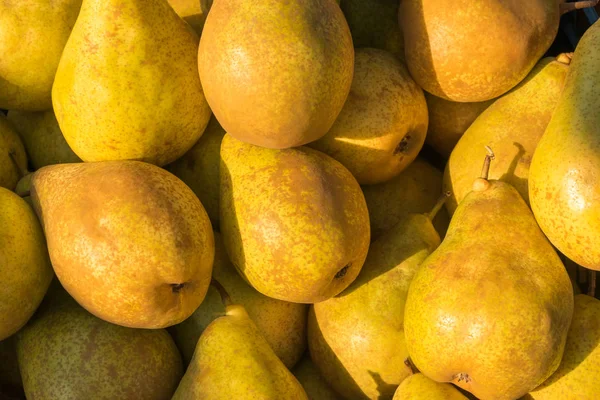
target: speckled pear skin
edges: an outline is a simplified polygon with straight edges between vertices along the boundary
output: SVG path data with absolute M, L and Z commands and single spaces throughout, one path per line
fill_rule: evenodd
M 558 0 L 534 0 L 525 2 L 518 0 L 495 0 L 474 3 L 468 0 L 402 0 L 399 9 L 399 21 L 404 34 L 406 63 L 413 78 L 427 92 L 449 100 L 463 102 L 478 102 L 498 97 L 512 88 L 525 77 L 550 46 L 558 30 L 560 14 Z
M 596 23 L 586 31 L 575 51 L 562 95 L 550 122 L 534 154 L 531 166 L 529 180 L 529 192 L 532 210 L 541 228 L 553 244 L 570 259 L 589 269 L 600 270 L 600 115 L 598 111 L 600 102 L 600 24 Z
M 197 55 L 198 37 L 164 0 L 84 0 L 79 17 L 68 40 L 58 67 L 52 91 L 53 107 L 61 129 L 70 147 L 83 161 L 138 160 L 162 166 L 182 156 L 201 136 L 211 115 L 197 72 Z
M 215 256 L 212 275 L 225 289 L 235 303 L 243 305 L 252 319 L 275 353 L 288 368 L 292 368 L 298 361 L 306 349 L 306 328 L 308 309 L 308 305 L 280 301 L 263 295 L 250 286 L 239 274 L 228 258 L 220 234 L 214 231 L 215 245 Z M 207 294 L 204 300 L 191 316 L 181 323 L 169 329 L 182 353 L 184 361 L 186 365 L 190 362 L 199 338 L 208 325 L 218 317 L 225 315 L 225 309 L 218 291 L 210 285 Z
M 330 387 L 321 374 L 308 355 L 305 355 L 295 367 L 292 372 L 301 384 L 306 392 L 309 400 L 342 400 L 342 398 Z
M 0 279 L 2 286 L 0 293 L 0 342 L 15 333 L 27 323 L 41 302 L 49 286 L 54 273 L 51 266 L 45 239 L 41 226 L 32 208 L 20 197 L 7 189 L 0 187 L 0 260 L 1 258 Z
M 563 357 L 560 367 L 545 383 L 529 394 L 534 400 L 595 400 L 600 392 L 600 301 L 588 295 L 578 294 L 574 301 L 575 306 L 573 320 L 567 336 L 567 340 Z
M 474 180 L 481 173 L 481 160 L 485 157 L 486 151 L 485 146 L 489 146 L 493 149 L 495 157 L 490 167 L 489 178 L 505 181 L 514 187 L 529 205 L 528 180 L 530 164 L 537 145 L 550 121 L 552 114 L 558 103 L 569 68 L 569 58 L 565 56 L 563 63 L 550 57 L 542 59 L 531 72 L 525 80 L 507 94 L 499 98 L 478 117 L 459 140 L 449 159 L 444 172 L 444 190 L 451 191 L 451 196 L 445 204 L 451 216 L 458 204 L 471 190 Z
M 224 400 L 248 398 L 270 400 L 308 400 L 306 393 L 298 381 L 277 357 L 243 307 L 239 305 L 228 305 L 226 309 L 226 315 L 217 319 L 210 324 L 199 339 L 194 356 L 172 399 L 173 400 Z
M 341 292 L 357 277 L 366 257 L 370 240 L 368 210 L 360 187 L 349 171 L 338 162 L 321 152 L 305 147 L 281 150 L 267 149 L 242 142 L 227 133 L 222 141 L 220 176 L 221 184 L 220 217 L 221 231 L 228 255 L 236 268 L 255 289 L 270 297 L 291 302 L 312 303 L 323 301 Z
M 467 400 L 467 398 L 458 390 L 449 383 L 442 383 L 431 380 L 421 373 L 417 373 L 406 378 L 399 386 L 394 395 L 393 400 Z
M 48 304 L 17 336 L 17 353 L 26 396 L 30 399 L 63 399 L 67 400 L 86 399 L 145 399 L 168 400 L 175 390 L 183 372 L 181 357 L 172 339 L 164 329 L 147 330 L 126 328 L 109 323 L 95 317 L 70 299 L 59 303 Z
M 341 110 L 348 95 L 352 81 L 354 64 L 354 49 L 349 28 L 342 12 L 334 0 L 215 0 L 206 21 L 200 42 L 198 54 L 199 72 L 208 102 L 218 120 L 227 132 L 242 141 L 268 148 L 286 148 L 303 145 L 321 137 L 330 129 Z
M 331 129 L 320 139 L 308 145 L 325 153 L 343 164 L 355 177 L 360 184 L 374 184 L 384 182 L 398 175 L 415 159 L 423 145 L 427 131 L 428 119 L 427 107 L 422 89 L 414 82 L 405 66 L 393 55 L 384 50 L 369 48 L 356 49 L 354 77 L 350 93 L 342 110 Z
M 210 281 L 214 254 L 214 239 L 209 219 L 199 200 L 187 186 L 172 174 L 151 164 L 135 161 L 111 161 L 92 163 L 61 164 L 44 167 L 33 174 L 31 184 L 31 197 L 46 234 L 51 261 L 57 276 L 64 287 L 82 306 L 99 318 L 123 326 L 141 328 L 161 328 L 181 322 L 197 308 L 204 298 Z
M 372 244 L 360 274 L 354 282 L 338 296 L 313 305 L 309 315 L 308 338 L 311 357 L 329 384 L 346 399 L 371 399 L 392 398 L 397 387 L 410 373 L 404 363 L 408 356 L 404 336 L 404 307 L 410 283 L 419 266 L 440 243 L 440 238 L 428 217 L 423 214 L 410 214 Z
M 568 275 L 556 252 L 540 230 L 526 204 L 515 188 L 504 182 L 479 180 L 486 183 L 487 188 L 469 193 L 456 210 L 445 238 L 440 246 L 428 257 L 417 272 L 410 286 L 405 311 L 405 334 L 408 351 L 415 366 L 428 377 L 438 382 L 451 382 L 485 400 L 516 399 L 538 386 L 552 374 L 559 366 L 573 312 L 573 289 Z
M 0 109 L 14 109 L 32 111 L 44 111 L 52 108 L 51 91 L 57 68 L 65 45 L 78 16 L 82 0 L 7 0 L 0 4 L 0 71 Z
M 0 187 L 6 188 L 13 191 L 21 177 L 21 171 L 27 170 L 27 157 L 24 146 L 13 125 L 9 122 L 4 114 L 0 112 Z M 16 165 L 10 156 L 11 152 L 18 165 Z

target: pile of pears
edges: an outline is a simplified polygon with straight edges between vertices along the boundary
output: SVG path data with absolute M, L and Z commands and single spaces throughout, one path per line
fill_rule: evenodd
M 576 46 L 561 54 L 549 50 L 559 31 L 561 15 L 596 5 L 597 1 L 531 0 L 7 0 L 0 3 L 0 399 L 381 400 L 594 400 L 600 398 L 600 292 L 596 287 L 596 271 L 600 271 L 600 21 L 589 25 Z

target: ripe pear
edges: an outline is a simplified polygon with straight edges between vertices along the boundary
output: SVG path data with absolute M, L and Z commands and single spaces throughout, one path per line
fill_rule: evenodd
M 481 102 L 455 102 L 438 97 L 425 92 L 425 96 L 427 104 L 429 119 L 428 129 L 426 137 L 426 143 L 432 147 L 436 152 L 446 159 L 448 159 L 453 149 L 461 137 L 479 115 L 493 103 L 494 99 Z
M 8 0 L 0 3 L 0 62 L 0 109 L 13 109 L 33 111 L 44 111 L 52 108 L 51 91 L 59 61 L 65 45 L 78 16 L 82 0 Z
M 558 31 L 560 15 L 574 6 L 565 4 L 565 0 L 491 0 L 477 3 L 467 0 L 404 0 L 400 2 L 399 17 L 405 40 L 405 55 L 409 71 L 417 83 L 426 91 L 439 97 L 458 102 L 479 102 L 495 98 L 505 93 L 523 80 L 550 46 Z
M 201 35 L 206 19 L 208 13 L 212 4 L 213 0 L 167 0 L 176 13 L 190 25 L 199 36 Z
M 243 305 L 251 318 L 276 354 L 288 368 L 292 368 L 298 361 L 306 348 L 306 329 L 308 305 L 286 302 L 270 298 L 259 293 L 242 278 L 229 260 L 219 233 L 214 232 L 215 244 L 215 254 L 212 277 L 222 284 L 235 303 Z M 215 288 L 209 286 L 206 297 L 202 303 L 190 317 L 181 323 L 169 329 L 182 353 L 185 365 L 189 364 L 199 338 L 208 325 L 218 317 L 225 315 L 225 309 L 218 292 Z
M 48 165 L 64 163 L 72 163 L 81 162 L 81 160 L 68 145 L 61 131 L 53 111 L 51 110 L 40 112 L 31 112 L 10 110 L 7 115 L 7 119 L 11 122 L 23 141 L 31 165 L 34 169 L 38 169 Z
M 183 373 L 181 357 L 172 339 L 164 329 L 151 330 L 126 328 L 109 323 L 95 317 L 82 308 L 74 300 L 48 305 L 17 335 L 17 355 L 27 398 L 52 399 L 170 399 Z
M 360 184 L 374 184 L 384 182 L 396 176 L 414 160 L 421 149 L 425 140 L 428 121 L 427 107 L 422 89 L 417 86 L 402 63 L 390 53 L 380 49 L 366 48 L 356 50 L 354 80 L 348 97 L 340 114 L 329 132 L 310 146 L 329 155 L 343 164 L 355 177 Z
M 404 308 L 409 285 L 420 265 L 440 243 L 440 238 L 431 221 L 436 212 L 444 205 L 440 200 L 430 215 L 410 214 L 397 223 L 394 227 L 372 243 L 366 261 L 357 279 L 345 290 L 335 297 L 313 305 L 309 313 L 308 338 L 311 357 L 329 384 L 345 398 L 360 399 L 370 399 L 391 398 L 399 384 L 411 373 L 404 363 L 408 355 L 404 338 Z
M 298 381 L 277 357 L 242 305 L 231 303 L 226 294 L 221 294 L 226 308 L 225 315 L 214 320 L 206 329 L 198 341 L 192 360 L 172 399 L 177 400 L 195 399 L 216 400 L 240 399 L 244 398 L 290 400 L 308 400 L 306 393 Z M 221 287 L 219 292 L 224 293 Z
M 309 400 L 342 400 L 340 396 L 332 389 L 324 379 L 308 355 L 306 355 L 295 367 L 292 372 L 301 384 L 306 392 Z
M 348 95 L 352 81 L 354 64 L 354 52 L 351 35 L 344 15 L 334 0 L 215 0 L 206 21 L 200 42 L 198 57 L 200 78 L 209 104 L 219 122 L 228 133 L 242 141 L 268 148 L 286 148 L 303 145 L 319 138 L 327 133 L 340 113 Z
M 370 240 L 368 210 L 360 187 L 349 171 L 338 162 L 321 152 L 305 147 L 281 150 L 266 149 L 239 141 L 228 133 L 222 141 L 220 172 L 220 224 L 226 250 L 232 262 L 241 275 L 257 290 L 267 296 L 291 302 L 312 303 L 323 301 L 341 292 L 357 277 L 366 257 Z
M 452 195 L 446 205 L 451 216 L 458 204 L 471 190 L 473 179 L 480 171 L 480 161 L 485 155 L 485 145 L 492 147 L 496 156 L 490 168 L 489 177 L 506 182 L 514 187 L 529 205 L 528 184 L 529 170 L 534 151 L 546 128 L 558 103 L 569 67 L 570 58 L 564 54 L 557 59 L 550 57 L 541 60 L 524 81 L 511 91 L 497 100 L 480 115 L 459 140 L 446 165 L 444 176 L 444 190 L 451 191 Z
M 199 38 L 186 22 L 180 18 L 165 0 L 84 0 L 79 17 L 68 40 L 58 67 L 52 91 L 52 98 L 55 114 L 65 138 L 71 148 L 83 161 L 139 160 L 162 166 L 182 156 L 201 136 L 208 122 L 211 112 L 206 101 L 198 75 L 196 54 Z
M 439 382 L 451 382 L 483 399 L 516 399 L 538 386 L 548 378 L 559 366 L 573 312 L 573 291 L 569 277 L 559 257 L 539 228 L 531 212 L 517 190 L 508 183 L 486 179 L 492 154 L 486 157 L 482 177 L 475 180 L 472 191 L 460 203 L 452 219 L 446 236 L 439 247 L 423 262 L 410 285 L 404 316 L 404 329 L 408 351 L 415 366 L 428 377 Z
M 532 210 L 541 229 L 554 245 L 563 253 L 578 264 L 596 271 L 600 270 L 600 161 L 600 116 L 598 109 L 600 102 L 600 24 L 596 23 L 588 29 L 581 39 L 573 56 L 563 92 L 550 122 L 534 154 L 531 165 L 529 179 L 529 192 Z
M 573 319 L 568 334 L 564 354 L 559 368 L 552 376 L 539 387 L 532 391 L 529 395 L 536 400 L 592 400 L 597 399 L 600 389 L 600 300 L 581 294 L 575 297 Z
M 50 284 L 53 274 L 42 228 L 32 208 L 20 197 L 7 189 L 0 187 L 0 257 L 2 261 L 0 271 L 0 327 L 0 340 L 7 338 L 24 326 L 34 313 L 41 302 Z
M 401 383 L 394 395 L 393 400 L 468 400 L 465 396 L 451 384 L 437 382 L 430 379 L 421 373 L 417 373 L 410 376 Z
M 0 187 L 6 188 L 10 190 L 14 190 L 18 182 L 27 169 L 27 157 L 24 146 L 20 138 L 16 132 L 13 125 L 9 122 L 4 114 L 0 111 Z
M 188 318 L 204 299 L 210 281 L 214 252 L 214 239 L 209 219 L 200 201 L 186 185 L 170 173 L 154 165 L 137 161 L 108 161 L 92 163 L 60 164 L 47 166 L 33 173 L 31 180 L 31 196 L 45 231 L 51 261 L 58 278 L 69 294 L 91 313 L 107 321 L 123 326 L 141 328 L 160 328 L 176 324 Z
M 219 226 L 219 174 L 220 152 L 221 142 L 225 132 L 213 115 L 210 120 L 205 132 L 195 145 L 186 153 L 180 158 L 165 168 L 179 178 L 190 187 L 201 201 L 209 216 L 212 224 L 215 228 Z
M 371 230 L 371 240 L 373 241 L 380 237 L 383 233 L 390 229 L 409 213 L 425 213 L 432 209 L 442 192 L 442 173 L 421 157 L 417 157 L 405 170 L 396 177 L 387 182 L 375 185 L 362 186 L 369 213 Z M 449 219 L 446 209 L 441 209 L 432 221 L 441 238 L 445 235 L 449 223 Z

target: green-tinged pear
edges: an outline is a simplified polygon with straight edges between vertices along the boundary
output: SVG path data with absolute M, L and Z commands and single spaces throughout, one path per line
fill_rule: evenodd
M 330 387 L 310 358 L 311 357 L 307 354 L 295 367 L 292 372 L 304 388 L 307 394 L 309 400 L 341 400 L 341 397 Z

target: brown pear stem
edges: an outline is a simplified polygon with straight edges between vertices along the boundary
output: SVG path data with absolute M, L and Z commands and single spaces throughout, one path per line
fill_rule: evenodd
M 596 287 L 596 272 L 598 272 L 594 270 L 590 270 L 589 273 L 589 278 L 590 280 L 588 284 L 588 295 L 592 297 L 595 297 Z
M 593 7 L 597 5 L 599 1 L 600 0 L 591 0 L 589 1 L 583 1 L 571 2 L 569 3 L 565 2 L 561 3 L 559 7 L 561 15 L 575 10 Z
M 222 302 L 224 305 L 226 307 L 232 304 L 232 302 L 231 298 L 225 289 L 218 281 L 213 278 L 212 277 L 210 285 L 212 285 L 219 293 L 221 297 Z
M 442 194 L 433 208 L 427 215 L 428 219 L 431 221 L 434 219 L 439 211 L 443 206 L 448 198 L 450 197 L 451 193 L 450 191 L 447 191 Z
M 488 154 L 486 155 L 483 166 L 481 174 L 481 178 L 487 180 L 489 175 L 489 171 L 491 162 L 495 157 L 495 156 L 492 150 L 489 146 L 485 146 L 486 149 Z
M 23 178 L 26 174 L 27 176 L 28 171 L 21 168 L 16 159 L 16 154 L 14 150 L 10 150 L 8 154 L 13 164 L 19 175 L 19 179 Z
M 412 361 L 409 357 L 404 360 L 405 367 L 406 366 L 407 366 L 411 374 L 412 375 L 413 375 L 419 372 L 419 371 L 412 362 Z

